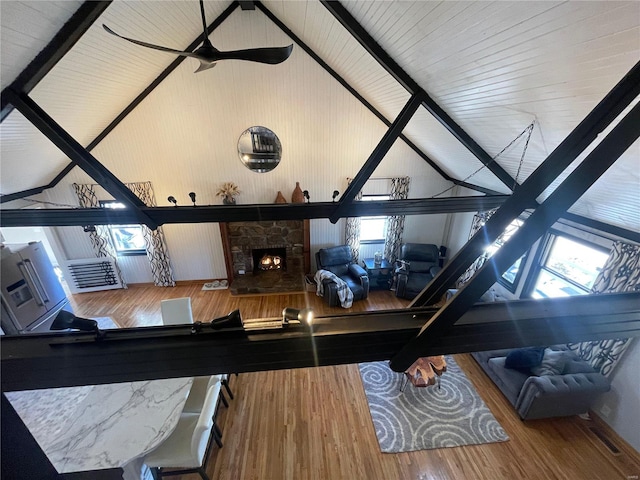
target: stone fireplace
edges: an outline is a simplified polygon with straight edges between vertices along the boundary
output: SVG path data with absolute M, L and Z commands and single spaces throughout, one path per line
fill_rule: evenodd
M 220 227 L 226 265 L 230 283 L 230 289 L 233 294 L 304 291 L 304 274 L 310 271 L 309 220 L 284 220 L 282 221 L 237 222 L 221 223 Z

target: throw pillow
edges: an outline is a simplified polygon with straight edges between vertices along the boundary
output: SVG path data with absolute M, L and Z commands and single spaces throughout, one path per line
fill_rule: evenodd
M 542 361 L 545 351 L 545 347 L 529 347 L 527 348 L 515 349 L 508 354 L 505 360 L 505 367 L 523 372 L 524 373 L 530 373 L 531 368 L 539 365 Z
M 531 373 L 536 376 L 553 375 L 559 375 L 563 372 L 566 361 L 566 354 L 563 352 L 546 349 L 544 352 L 542 360 L 539 366 L 531 368 Z

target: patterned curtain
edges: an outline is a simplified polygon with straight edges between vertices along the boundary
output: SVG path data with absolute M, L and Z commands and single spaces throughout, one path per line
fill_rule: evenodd
M 173 274 L 168 251 L 162 227 L 160 225 L 156 230 L 152 230 L 145 225 L 141 225 L 146 245 L 146 251 L 154 280 L 156 286 L 171 287 L 175 286 L 175 282 Z M 124 184 L 149 207 L 157 206 L 151 182 L 136 182 Z
M 485 252 L 479 256 L 456 281 L 455 288 L 459 289 L 471 279 L 478 270 L 482 267 L 489 257 L 489 255 Z M 489 219 L 497 210 L 497 208 L 484 212 L 478 212 L 473 219 L 469 235 L 470 240 L 486 223 Z
M 387 216 L 387 229 L 384 250 L 384 257 L 393 265 L 397 258 L 402 241 L 402 237 L 404 229 L 405 215 Z M 400 200 L 407 199 L 409 190 L 410 181 L 410 177 L 396 177 L 391 179 L 392 183 L 390 195 L 390 200 Z
M 591 294 L 640 291 L 640 246 L 625 243 L 617 240 L 613 246 L 609 257 L 597 277 L 591 290 Z M 604 375 L 609 376 L 625 351 L 628 347 L 631 339 L 627 338 L 575 343 L 571 343 L 566 346 L 575 351 L 583 359 L 589 362 L 592 367 Z
M 114 262 L 116 274 L 126 290 L 127 286 L 122 275 L 117 259 L 117 254 L 107 227 L 103 225 L 96 225 L 93 229 L 89 229 L 88 233 L 92 246 L 97 257 L 105 257 L 112 258 Z M 100 206 L 94 189 L 95 185 L 89 184 L 75 184 L 74 182 L 73 186 L 79 201 L 79 205 L 84 208 L 99 208 Z
M 359 260 L 360 236 L 361 225 L 361 221 L 360 217 L 350 217 L 346 219 L 345 236 L 345 244 L 349 245 L 351 249 L 353 261 L 358 264 Z M 359 191 L 354 200 L 362 200 L 362 191 Z M 352 179 L 348 178 L 347 180 L 349 185 L 351 183 Z
M 168 250 L 162 228 L 158 227 L 154 232 L 145 225 L 141 225 L 146 246 L 146 251 L 154 280 L 155 286 L 175 286 Z M 123 285 L 126 285 L 117 262 L 117 255 L 107 226 L 95 225 L 95 232 L 89 233 L 97 257 L 108 256 L 114 258 L 117 272 Z M 133 182 L 125 185 L 148 206 L 157 206 L 151 182 Z M 81 207 L 100 207 L 94 188 L 96 185 L 88 184 L 74 185 Z
M 592 288 L 591 293 L 604 293 L 640 291 L 640 246 L 617 241 L 613 246 L 609 257 L 596 279 Z

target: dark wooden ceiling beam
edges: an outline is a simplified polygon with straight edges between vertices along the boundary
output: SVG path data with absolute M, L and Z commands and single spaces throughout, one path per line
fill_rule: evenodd
M 493 215 L 481 230 L 460 249 L 427 287 L 414 301 L 415 306 L 435 302 L 479 256 L 484 250 L 502 234 L 512 220 L 521 214 L 524 209 L 531 208 L 531 204 L 580 154 L 588 146 L 611 124 L 640 93 L 640 61 L 618 83 L 574 129 Z
M 423 97 L 421 92 L 412 96 L 382 138 L 372 153 L 359 171 L 353 179 L 340 199 L 334 212 L 329 218 L 332 223 L 336 223 L 344 214 L 347 208 L 353 201 L 366 182 L 395 142 L 422 102 Z
M 455 184 L 465 188 L 477 191 L 483 193 L 487 195 L 503 195 L 503 193 L 490 189 L 476 185 L 468 183 L 463 181 L 453 180 Z
M 39 82 L 75 44 L 110 4 L 111 0 L 105 1 L 85 1 L 64 25 L 48 44 L 38 54 L 6 89 L 28 94 Z M 1 97 L 0 124 L 12 110 L 13 106 L 5 96 L 3 91 Z
M 404 371 L 448 330 L 480 296 L 494 284 L 502 273 L 511 265 L 567 211 L 584 193 L 640 136 L 640 103 L 636 105 L 614 128 L 534 212 L 500 249 L 494 254 L 438 313 L 427 322 L 419 335 L 405 346 L 390 362 L 391 368 L 399 372 Z M 440 298 L 438 294 L 443 286 L 437 275 L 432 284 L 437 284 L 432 289 L 428 287 L 416 297 L 410 306 L 434 303 Z M 483 231 L 473 237 L 483 236 Z M 457 262 L 457 256 L 452 262 Z
M 144 207 L 140 210 L 159 225 L 177 223 L 197 223 L 328 218 L 334 213 L 335 203 L 322 202 L 307 204 L 261 204 L 226 206 Z M 345 216 L 444 214 L 445 213 L 468 212 L 496 208 L 506 201 L 509 196 L 478 196 L 417 199 L 388 201 L 354 202 L 345 210 Z M 135 212 L 125 209 L 77 208 L 65 208 L 63 209 L 2 209 L 0 216 L 0 227 L 31 226 L 70 226 L 131 224 L 139 222 Z
M 503 183 L 512 190 L 517 182 L 498 163 L 494 161 L 488 153 L 459 125 L 412 79 L 410 75 L 401 68 L 357 21 L 340 2 L 321 0 L 321 2 L 330 13 L 334 16 L 385 70 L 395 78 L 409 93 L 413 95 L 419 92 L 423 92 L 424 96 L 423 106 L 451 133 Z
M 436 309 L 404 309 L 318 317 L 315 321 L 312 332 L 300 326 L 258 330 L 212 330 L 206 322 L 198 333 L 193 333 L 193 325 L 110 330 L 101 341 L 89 333 L 28 335 L 3 338 L 1 354 L 1 391 L 10 391 L 195 376 L 224 373 L 272 370 L 386 360 L 394 356 L 408 340 L 418 333 L 424 321 L 436 313 Z M 640 292 L 632 293 L 474 305 L 459 324 L 443 334 L 425 354 L 450 354 L 484 349 L 546 344 L 640 335 Z
M 130 207 L 138 219 L 137 223 L 142 223 L 153 229 L 157 228 L 157 224 L 143 212 L 139 208 L 145 206 L 141 200 L 72 137 L 26 94 L 14 92 L 10 89 L 6 94 L 13 105 L 40 131 L 67 156 L 75 164 L 81 168 L 117 200 Z

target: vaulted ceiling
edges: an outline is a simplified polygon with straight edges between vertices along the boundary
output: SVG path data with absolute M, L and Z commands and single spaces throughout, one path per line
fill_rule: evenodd
M 352 1 L 342 5 L 395 62 L 493 158 L 531 123 L 536 122 L 523 160 L 524 136 L 495 161 L 521 184 L 640 58 L 640 2 L 428 2 L 420 1 L 388 2 Z M 151 2 L 115 0 L 81 38 L 33 89 L 29 95 L 82 145 L 87 146 L 175 59 L 174 55 L 138 47 L 105 33 L 103 23 L 126 36 L 182 50 L 199 36 L 201 26 L 197 1 L 167 1 Z M 262 4 L 388 120 L 393 121 L 410 97 L 410 92 L 363 47 L 320 1 L 266 1 Z M 201 95 L 216 96 L 210 115 L 232 119 L 236 105 L 257 99 L 249 91 L 251 83 L 265 83 L 275 90 L 281 74 L 293 78 L 308 74 L 308 54 L 295 44 L 293 54 L 271 79 L 261 65 L 233 61 L 193 76 L 198 62 L 187 59 L 181 66 L 189 94 L 174 86 L 171 112 L 177 125 L 190 111 L 190 104 Z M 83 3 L 76 1 L 4 1 L 0 2 L 1 26 L 1 83 L 4 91 Z M 70 161 L 37 130 L 16 109 L 7 116 L 0 127 L 1 153 L 0 192 L 8 194 L 48 184 Z M 640 146 L 637 141 L 571 209 L 573 213 L 631 230 L 640 231 Z M 452 178 L 504 193 L 511 190 L 483 164 L 423 107 L 419 109 L 402 133 Z M 245 12 L 238 7 L 210 36 L 212 43 L 222 50 L 284 45 L 292 42 L 260 9 Z M 205 1 L 208 23 L 219 16 L 232 2 Z M 216 91 L 216 85 L 239 85 L 235 91 Z M 545 199 L 564 177 L 560 177 L 538 200 Z M 324 122 L 340 120 L 319 118 L 316 124 L 320 132 Z M 314 116 L 301 104 L 300 115 Z M 337 145 L 335 150 L 352 151 L 345 145 Z M 158 119 L 143 118 L 152 126 Z M 302 100 L 291 91 L 292 101 Z M 563 175 L 572 170 L 584 154 Z M 335 82 L 335 90 L 345 88 Z

